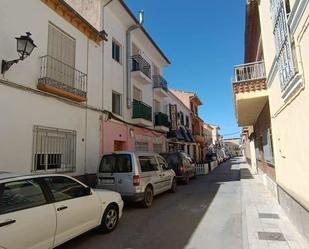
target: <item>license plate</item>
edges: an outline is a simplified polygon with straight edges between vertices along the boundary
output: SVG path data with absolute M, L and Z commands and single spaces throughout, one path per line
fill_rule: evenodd
M 114 178 L 101 178 L 100 181 L 101 184 L 114 184 Z

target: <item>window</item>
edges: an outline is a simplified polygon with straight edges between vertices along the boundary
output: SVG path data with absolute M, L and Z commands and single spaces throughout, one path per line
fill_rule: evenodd
M 121 63 L 121 47 L 119 43 L 114 40 L 112 42 L 112 58 L 118 62 Z
M 163 158 L 157 157 L 160 167 L 161 165 L 162 170 L 167 171 L 165 170 L 169 170 L 168 164 L 166 163 L 167 162 L 162 159 Z
M 163 145 L 161 144 L 153 144 L 153 151 L 156 153 L 161 153 L 163 150 Z
M 100 162 L 99 172 L 104 173 L 127 173 L 132 172 L 132 165 L 131 156 L 128 154 L 115 154 L 111 155 L 107 155 L 103 157 L 101 163 Z
M 179 117 L 181 126 L 182 125 L 184 125 L 184 116 L 183 112 L 179 112 Z
M 48 177 L 44 178 L 46 183 L 50 189 L 53 195 L 56 202 L 75 198 L 86 196 L 86 187 L 71 179 L 66 177 L 60 176 L 56 176 L 54 177 Z
M 135 150 L 138 151 L 142 151 L 147 152 L 148 150 L 148 143 L 146 142 L 137 142 L 139 141 L 135 142 Z
M 67 130 L 34 126 L 34 137 L 33 141 L 34 147 L 33 163 L 34 163 L 33 167 L 34 171 L 46 171 L 50 170 L 58 172 L 71 171 L 75 171 L 76 149 L 76 132 Z
M 161 112 L 161 103 L 159 101 L 155 100 L 154 101 L 154 112 L 156 113 Z
M 157 171 L 159 168 L 156 160 L 155 157 L 151 156 L 140 156 L 139 158 L 140 168 L 141 166 L 141 171 L 144 172 Z
M 272 138 L 271 129 L 268 129 L 264 132 L 263 137 L 263 147 L 264 157 L 266 162 L 272 164 L 272 165 L 274 164 L 273 149 L 272 142 Z
M 271 6 L 271 13 L 273 24 L 273 31 L 275 40 L 276 48 L 276 57 L 278 65 L 281 85 L 281 89 L 285 90 L 286 87 L 291 79 L 292 79 L 296 72 L 294 63 L 293 59 L 293 55 L 288 24 L 287 23 L 287 8 L 286 10 L 287 5 L 285 0 L 270 0 Z
M 189 118 L 187 114 L 185 118 L 186 120 L 185 126 L 188 128 L 189 128 Z
M 118 115 L 121 115 L 121 94 L 114 92 L 112 94 L 112 112 Z
M 33 180 L 23 180 L 5 183 L 3 186 L 2 193 L 0 197 L 0 214 L 3 214 L 34 207 L 46 204 L 47 202 L 44 195 L 42 190 L 38 183 Z
M 142 91 L 134 86 L 133 89 L 133 99 L 138 101 L 142 101 Z

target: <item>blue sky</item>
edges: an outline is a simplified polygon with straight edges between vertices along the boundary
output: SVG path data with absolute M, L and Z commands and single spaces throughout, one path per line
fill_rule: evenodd
M 141 8 L 145 11 L 145 21 L 144 26 L 172 63 L 164 72 L 164 76 L 167 80 L 171 88 L 183 89 L 196 92 L 201 99 L 203 104 L 199 112 L 201 117 L 207 122 L 217 124 L 221 127 L 221 135 L 230 134 L 239 131 L 235 119 L 231 80 L 234 65 L 243 63 L 245 7 L 245 0 L 230 0 L 220 1 L 198 0 L 191 1 L 183 0 L 167 0 L 163 1 L 153 0 L 125 0 L 130 8 L 136 15 Z M 233 138 L 238 135 L 232 135 Z

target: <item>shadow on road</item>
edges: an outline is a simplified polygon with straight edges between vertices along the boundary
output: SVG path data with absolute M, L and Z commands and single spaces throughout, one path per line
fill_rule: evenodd
M 154 199 L 153 206 L 148 209 L 142 208 L 135 204 L 127 204 L 124 209 L 124 214 L 116 230 L 110 234 L 105 235 L 101 234 L 97 231 L 91 231 L 74 239 L 59 247 L 57 249 L 72 248 L 85 248 L 90 249 L 94 248 L 115 249 L 180 249 L 186 246 L 201 220 L 208 210 L 216 195 L 221 185 L 226 182 L 239 181 L 240 177 L 240 171 L 236 168 L 238 160 L 232 160 L 222 164 L 207 176 L 201 176 L 196 179 L 191 181 L 189 185 L 179 185 L 178 190 L 175 194 L 169 193 L 162 194 Z

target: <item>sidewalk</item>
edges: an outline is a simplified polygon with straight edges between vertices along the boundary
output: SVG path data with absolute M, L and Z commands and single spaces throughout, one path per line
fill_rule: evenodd
M 271 192 L 266 189 L 262 182 L 258 178 L 251 174 L 249 165 L 243 161 L 240 165 L 241 175 L 241 192 L 242 196 L 241 200 L 242 212 L 242 225 L 243 249 L 309 249 L 309 242 L 302 237 L 301 236 L 290 222 Z

